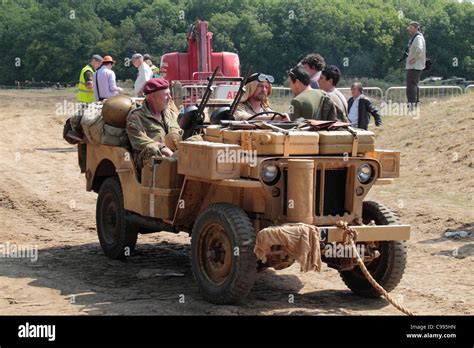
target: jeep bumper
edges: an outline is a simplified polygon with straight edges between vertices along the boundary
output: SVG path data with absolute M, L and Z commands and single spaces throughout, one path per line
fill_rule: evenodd
M 357 242 L 381 241 L 408 240 L 410 237 L 410 225 L 379 225 L 375 226 L 349 226 L 358 232 Z M 334 226 L 322 226 L 324 227 L 319 227 L 321 235 L 321 241 L 328 243 L 337 242 L 343 242 L 343 230 Z

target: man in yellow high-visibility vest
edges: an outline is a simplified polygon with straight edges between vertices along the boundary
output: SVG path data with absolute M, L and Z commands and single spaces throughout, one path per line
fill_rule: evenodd
M 104 60 L 102 56 L 96 54 L 91 57 L 90 62 L 81 70 L 79 78 L 79 88 L 77 96 L 78 104 L 78 117 L 75 118 L 74 128 L 81 129 L 80 124 L 83 114 L 87 108 L 87 106 L 94 102 L 93 75 L 96 70 L 101 66 L 103 60 Z M 85 166 L 86 152 L 87 146 L 83 143 L 78 143 L 78 157 L 79 165 L 81 169 L 81 173 L 84 173 L 86 168 Z M 73 129 L 68 134 L 74 136 L 78 139 L 82 139 L 83 134 Z
M 77 96 L 78 103 L 82 103 L 89 104 L 94 102 L 93 79 L 93 74 L 100 66 L 103 60 L 102 56 L 95 54 L 97 55 L 93 55 L 89 63 L 85 66 L 83 68 L 80 73 L 79 80 L 79 88 Z

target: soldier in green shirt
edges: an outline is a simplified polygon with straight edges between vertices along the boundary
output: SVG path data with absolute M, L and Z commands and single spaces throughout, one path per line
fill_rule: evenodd
M 169 157 L 173 155 L 173 150 L 166 146 L 165 140 L 165 136 L 169 134 L 174 134 L 174 136 L 181 136 L 181 130 L 177 122 L 177 115 L 169 105 L 171 98 L 168 82 L 161 78 L 153 78 L 146 82 L 143 88 L 143 92 L 145 96 L 145 100 L 142 106 L 131 111 L 128 116 L 126 128 L 129 139 L 133 149 L 133 157 L 138 169 L 143 168 L 145 162 L 154 156 L 165 157 Z
M 337 120 L 335 106 L 328 96 L 324 91 L 312 89 L 310 85 L 311 81 L 310 77 L 303 65 L 299 64 L 289 71 L 289 85 L 296 97 L 291 100 L 289 114 L 292 121 L 300 118 L 322 120 Z

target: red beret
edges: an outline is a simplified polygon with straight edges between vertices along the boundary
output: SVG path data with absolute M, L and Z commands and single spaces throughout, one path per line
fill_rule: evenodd
M 169 84 L 168 81 L 162 78 L 153 78 L 148 81 L 144 84 L 143 91 L 144 95 L 146 95 L 152 93 L 156 91 L 163 90 L 169 88 Z

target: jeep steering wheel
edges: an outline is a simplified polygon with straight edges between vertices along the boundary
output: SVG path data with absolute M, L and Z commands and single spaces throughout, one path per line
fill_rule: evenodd
M 264 112 L 260 112 L 254 115 L 247 119 L 247 121 L 253 120 L 255 118 L 261 115 L 268 114 L 274 114 L 274 115 L 271 119 L 272 122 L 276 116 L 280 116 L 284 117 L 284 115 L 278 112 L 274 111 L 266 111 Z

